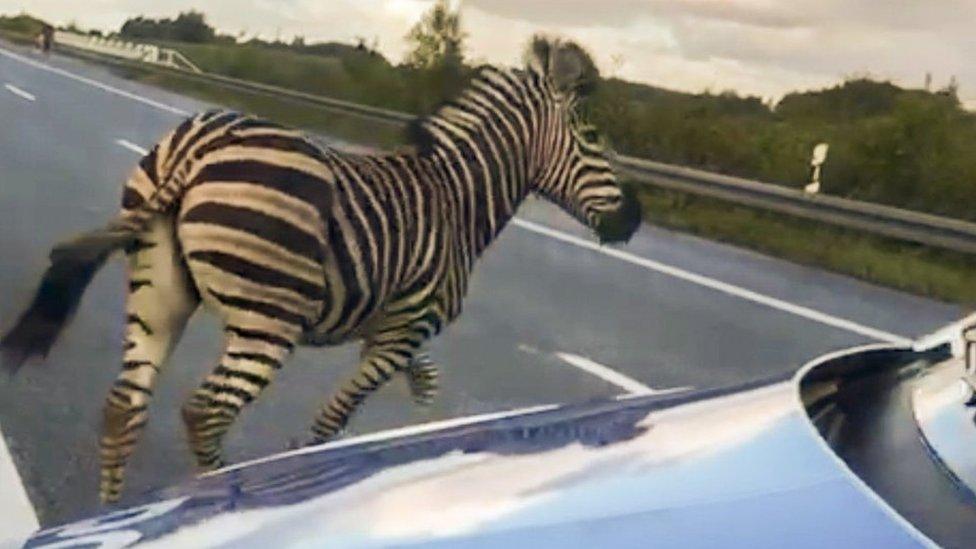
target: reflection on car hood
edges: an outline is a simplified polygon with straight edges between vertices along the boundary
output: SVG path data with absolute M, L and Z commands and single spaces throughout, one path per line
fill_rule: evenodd
M 919 546 L 927 541 L 863 486 L 829 450 L 813 429 L 800 403 L 795 380 L 785 379 L 729 391 L 705 391 L 680 395 L 640 397 L 461 420 L 309 448 L 230 468 L 154 495 L 146 505 L 36 534 L 27 546 L 70 541 L 107 541 L 120 545 L 141 542 L 162 546 L 380 546 L 417 544 L 463 546 L 541 545 L 578 546 L 783 546 Z

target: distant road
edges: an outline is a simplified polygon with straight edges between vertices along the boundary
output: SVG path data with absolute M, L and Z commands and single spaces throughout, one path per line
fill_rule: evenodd
M 646 225 L 625 248 L 599 248 L 579 225 L 548 204 L 529 203 L 478 266 L 463 316 L 430 346 L 434 358 L 443 365 L 443 391 L 434 406 L 425 410 L 411 404 L 400 381 L 373 397 L 351 426 L 358 433 L 430 420 L 545 403 L 581 401 L 633 391 L 728 385 L 791 370 L 823 352 L 862 343 L 906 340 L 962 316 L 958 308 Z M 99 224 L 115 213 L 123 180 L 140 155 L 186 114 L 210 105 L 115 77 L 103 68 L 56 56 L 46 59 L 19 48 L 0 43 L 0 219 L 4 220 L 0 237 L 0 330 L 9 327 L 33 291 L 51 245 L 70 233 Z M 42 525 L 78 517 L 96 510 L 97 436 L 102 400 L 119 367 L 123 301 L 122 264 L 117 260 L 102 272 L 89 290 L 76 320 L 44 364 L 23 370 L 14 380 L 0 379 L 0 426 Z M 228 454 L 232 462 L 282 450 L 292 438 L 302 439 L 317 407 L 355 366 L 355 347 L 324 350 L 302 349 L 228 437 Z M 193 319 L 180 348 L 161 376 L 151 422 L 130 468 L 129 495 L 184 479 L 193 472 L 178 416 L 179 405 L 212 367 L 218 351 L 217 326 L 211 317 L 202 313 Z

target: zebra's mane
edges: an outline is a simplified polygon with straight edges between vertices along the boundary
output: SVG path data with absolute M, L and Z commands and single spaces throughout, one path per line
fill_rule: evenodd
M 433 152 L 434 144 L 434 139 L 433 135 L 426 127 L 426 123 L 431 115 L 425 115 L 414 118 L 408 125 L 406 129 L 406 139 L 409 146 L 413 147 L 417 154 L 421 156 L 428 156 Z M 443 107 L 438 107 L 438 110 Z
M 506 73 L 519 79 L 528 78 L 546 78 L 535 70 L 497 67 L 490 65 L 482 65 L 476 69 L 468 84 L 458 95 L 447 100 L 438 105 L 431 114 L 416 117 L 407 125 L 406 134 L 407 143 L 421 156 L 428 156 L 433 153 L 436 140 L 428 127 L 432 118 L 444 118 L 443 113 L 444 109 L 456 104 L 457 99 L 468 94 L 477 93 L 475 83 L 479 81 L 486 83 L 490 87 L 495 87 L 486 76 L 489 72 L 500 73 Z M 573 84 L 573 93 L 578 98 L 584 98 L 593 94 L 599 82 L 599 72 L 588 54 L 573 42 L 559 43 L 562 48 L 572 49 L 576 55 L 581 65 L 579 74 Z
M 520 79 L 537 77 L 550 80 L 560 93 L 571 93 L 577 98 L 584 98 L 592 94 L 600 81 L 599 72 L 590 55 L 576 43 L 539 35 L 533 38 L 527 52 L 527 69 L 505 68 L 488 65 L 482 65 L 477 68 L 467 86 L 455 97 L 442 102 L 431 114 L 415 118 L 407 127 L 407 141 L 422 157 L 432 154 L 436 139 L 428 128 L 430 119 L 443 117 L 444 108 L 454 105 L 457 99 L 468 94 L 477 93 L 475 83 L 479 81 L 487 81 L 486 73 L 506 73 Z
M 434 118 L 439 117 L 445 108 L 451 106 L 457 99 L 467 93 L 471 93 L 475 81 L 484 79 L 487 71 L 501 71 L 506 70 L 488 65 L 482 65 L 476 68 L 467 86 L 456 96 L 443 101 L 429 114 L 416 117 L 408 124 L 406 131 L 407 142 L 420 156 L 429 156 L 434 150 L 435 138 L 427 127 L 429 121 Z M 520 71 L 512 70 L 512 72 L 518 73 Z

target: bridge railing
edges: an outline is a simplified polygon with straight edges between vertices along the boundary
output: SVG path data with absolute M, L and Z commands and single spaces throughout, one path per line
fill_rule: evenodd
M 799 189 L 628 156 L 620 155 L 614 160 L 620 172 L 642 184 L 721 199 L 730 202 L 814 220 L 834 225 L 902 240 L 970 254 L 976 254 L 976 223 L 954 219 L 868 202 L 826 195 L 806 193 Z M 414 118 L 411 114 L 219 75 L 160 62 L 133 55 L 105 54 L 94 46 L 80 47 L 68 42 L 61 42 L 66 46 L 94 54 L 96 60 L 118 63 L 152 63 L 161 69 L 189 79 L 208 82 L 214 85 L 296 101 L 305 105 L 361 117 L 370 121 L 402 126 Z M 113 46 L 113 52 L 123 51 L 125 47 Z

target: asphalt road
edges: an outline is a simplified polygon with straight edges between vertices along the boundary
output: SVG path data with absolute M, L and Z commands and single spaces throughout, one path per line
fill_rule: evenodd
M 654 389 L 722 386 L 787 371 L 824 352 L 884 338 L 915 337 L 963 315 L 958 308 L 646 225 L 619 254 L 592 249 L 587 231 L 549 205 L 537 201 L 526 205 L 519 216 L 525 221 L 508 228 L 478 266 L 463 316 L 430 346 L 433 357 L 443 365 L 442 392 L 432 408 L 412 406 L 400 381 L 373 397 L 352 425 L 352 432 L 360 433 L 425 421 L 545 403 L 574 402 L 617 394 L 640 383 Z M 10 326 L 34 290 L 51 244 L 72 232 L 98 225 L 114 213 L 124 178 L 138 158 L 133 148 L 147 147 L 182 118 L 178 111 L 194 112 L 209 105 L 114 77 L 107 70 L 60 57 L 46 59 L 3 43 L 0 60 L 0 331 Z M 42 524 L 51 524 L 97 511 L 97 432 L 103 398 L 119 367 L 124 289 L 122 263 L 115 260 L 92 283 L 76 319 L 44 364 L 26 368 L 14 379 L 0 379 L 0 426 Z M 231 462 L 283 450 L 290 439 L 303 437 L 317 407 L 355 364 L 356 348 L 348 346 L 330 349 L 302 349 L 229 434 L 226 449 Z M 178 406 L 213 366 L 218 352 L 217 325 L 208 314 L 197 314 L 160 380 L 150 423 L 129 469 L 128 495 L 188 478 L 193 470 L 179 420 Z M 45 63 L 43 68 L 11 57 L 9 51 Z

